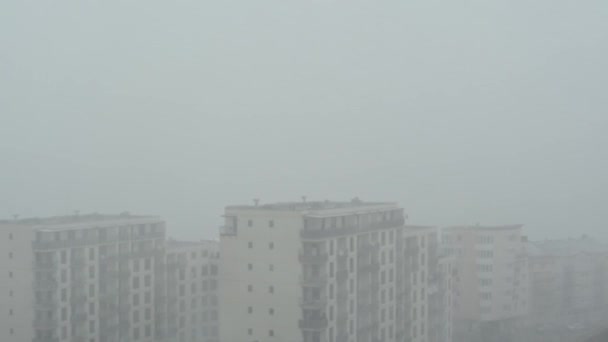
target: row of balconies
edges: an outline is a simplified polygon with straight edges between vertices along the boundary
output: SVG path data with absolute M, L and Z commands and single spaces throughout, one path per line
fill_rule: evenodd
M 326 307 L 327 303 L 327 297 L 323 296 L 315 298 L 309 297 L 302 297 L 300 300 L 300 305 L 302 309 L 322 309 Z
M 306 275 L 300 276 L 300 283 L 304 286 L 309 286 L 318 287 L 322 286 L 326 284 L 328 279 L 327 275 L 323 274 L 318 274 L 314 275 Z
M 327 328 L 328 324 L 328 323 L 327 319 L 323 318 L 316 318 L 312 319 L 304 319 L 299 321 L 299 328 L 303 330 L 310 330 L 321 331 Z
M 344 235 L 351 235 L 360 232 L 372 231 L 378 229 L 382 229 L 403 226 L 405 221 L 402 217 L 397 219 L 361 224 L 357 226 L 351 226 L 319 229 L 305 228 L 300 231 L 300 237 L 303 239 L 322 239 Z

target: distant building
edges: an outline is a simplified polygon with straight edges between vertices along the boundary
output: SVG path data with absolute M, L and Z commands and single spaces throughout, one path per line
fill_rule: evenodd
M 218 284 L 219 245 L 217 241 L 204 241 L 196 242 L 167 240 L 167 329 L 166 342 L 219 342 L 219 328 L 218 324 L 219 314 L 217 291 L 218 293 Z
M 536 241 L 528 244 L 530 270 L 530 323 L 543 325 L 552 324 L 593 323 L 598 320 L 608 316 L 608 245 L 587 237 L 576 239 Z
M 484 342 L 512 340 L 528 311 L 528 274 L 525 244 L 522 237 L 522 225 L 492 226 L 477 226 L 452 227 L 444 229 L 442 238 L 448 254 L 454 257 L 455 274 L 454 279 L 455 294 L 454 302 L 455 341 L 480 341 Z
M 409 341 L 416 342 L 429 341 L 430 315 L 429 299 L 441 282 L 430 269 L 436 267 L 436 259 L 429 250 L 437 247 L 435 230 L 427 227 L 406 227 L 403 209 L 393 203 L 368 203 L 356 199 L 350 202 L 305 202 L 225 207 L 225 224 L 221 230 L 220 303 L 220 335 L 223 342 L 300 342 Z
M 8 276 L 0 276 L 1 305 L 8 313 L 8 317 L 0 319 L 0 340 L 10 342 L 58 342 L 62 341 L 83 342 L 155 341 L 163 337 L 163 315 L 161 303 L 164 291 L 164 261 L 165 225 L 163 221 L 155 217 L 92 214 L 36 219 L 26 219 L 0 222 L 1 249 L 9 258 L 0 258 L 2 271 Z

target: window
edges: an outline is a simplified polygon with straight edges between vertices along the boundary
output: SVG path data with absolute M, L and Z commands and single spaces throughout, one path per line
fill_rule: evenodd
M 248 313 L 251 314 L 253 313 L 253 309 L 250 305 L 248 308 Z
M 269 289 L 269 293 L 274 293 L 274 286 L 269 286 L 268 291 Z
M 248 265 L 248 270 L 251 271 L 253 270 L 253 266 L 250 262 Z
M 274 249 L 274 244 L 275 243 L 271 242 L 269 244 L 269 249 L 272 249 L 270 250 Z
M 271 219 L 268 223 L 269 227 L 272 227 L 270 228 L 274 227 L 274 221 L 272 220 Z
M 253 329 L 252 328 L 248 328 L 248 335 L 250 335 L 250 337 L 253 333 Z
M 274 309 L 273 308 L 269 308 L 269 315 L 274 315 Z
M 249 241 L 251 242 L 248 242 L 248 248 L 251 249 L 253 248 L 253 242 Z
M 13 257 L 13 253 L 11 252 L 9 252 L 9 259 L 12 259 Z
M 253 286 L 252 285 L 248 285 L 248 292 L 252 292 L 253 290 Z
M 274 265 L 273 264 L 269 264 L 269 271 L 273 272 L 274 270 Z
M 272 337 L 274 336 L 274 331 L 273 330 L 269 330 L 269 336 Z
M 248 227 L 252 227 L 253 225 L 253 221 L 252 220 L 248 220 Z

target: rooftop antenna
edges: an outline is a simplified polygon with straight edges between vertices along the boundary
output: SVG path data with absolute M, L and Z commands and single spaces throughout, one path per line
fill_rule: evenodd
M 260 200 L 259 198 L 255 198 L 254 200 L 253 198 L 254 205 L 257 207 L 259 204 Z
M 19 214 L 13 214 L 13 216 L 14 220 L 18 220 L 19 216 Z
M 301 195 L 302 202 L 305 203 L 306 203 L 307 197 L 308 196 L 303 195 L 302 197 Z

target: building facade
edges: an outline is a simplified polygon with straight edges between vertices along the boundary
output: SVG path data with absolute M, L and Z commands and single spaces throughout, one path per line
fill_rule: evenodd
M 166 342 L 219 342 L 219 335 L 218 283 L 219 245 L 217 241 L 202 241 L 198 242 L 167 240 L 167 330 Z
M 509 341 L 513 339 L 528 310 L 528 273 L 526 251 L 521 225 L 495 226 L 477 226 L 452 227 L 444 230 L 442 238 L 447 253 L 454 258 L 455 275 L 453 280 L 455 288 L 454 305 L 455 339 L 459 341 Z
M 2 287 L 7 287 L 9 311 L 20 320 L 1 320 L 10 326 L 0 332 L 2 341 L 70 342 L 112 342 L 135 341 L 149 342 L 163 340 L 164 314 L 163 310 L 165 257 L 164 253 L 165 225 L 163 221 L 155 217 L 132 216 L 126 213 L 119 215 L 80 215 L 35 219 L 26 219 L 0 223 L 0 229 L 8 238 L 9 261 L 6 272 L 15 276 L 2 283 Z
M 576 239 L 537 241 L 528 243 L 530 276 L 530 313 L 528 323 L 538 325 L 542 328 L 553 325 L 564 325 L 581 324 L 587 326 L 591 326 L 597 323 L 603 327 L 608 322 L 602 317 L 608 317 L 608 246 L 586 236 Z
M 366 203 L 356 199 L 350 202 L 307 202 L 227 207 L 225 211 L 225 224 L 221 229 L 220 304 L 220 334 L 223 342 L 279 341 L 284 342 L 322 342 L 429 341 L 429 291 L 431 280 L 429 266 L 435 259 L 428 256 L 437 232 L 427 227 L 406 227 L 403 209 L 392 203 Z

